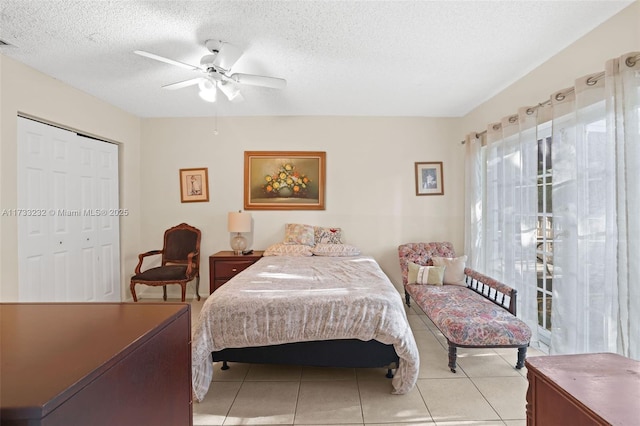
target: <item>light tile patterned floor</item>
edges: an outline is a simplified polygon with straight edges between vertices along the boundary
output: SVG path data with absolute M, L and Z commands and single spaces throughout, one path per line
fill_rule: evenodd
M 420 352 L 421 365 L 417 386 L 406 395 L 392 395 L 390 380 L 385 377 L 386 369 L 341 369 L 292 366 L 277 366 L 230 363 L 231 369 L 224 371 L 214 364 L 214 378 L 208 393 L 201 403 L 194 402 L 194 425 L 380 425 L 487 426 L 492 425 L 525 426 L 526 369 L 514 370 L 517 349 L 458 349 L 458 373 L 452 374 L 447 367 L 448 358 L 445 339 L 419 308 L 413 304 L 406 312 Z M 204 300 L 192 303 L 192 323 L 194 327 Z M 541 356 L 546 354 L 530 347 L 527 356 Z

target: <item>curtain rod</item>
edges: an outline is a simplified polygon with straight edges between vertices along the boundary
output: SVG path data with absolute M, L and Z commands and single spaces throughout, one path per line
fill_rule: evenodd
M 586 84 L 590 86 L 595 85 L 605 74 L 604 70 L 590 77 L 586 80 Z M 636 54 L 638 55 L 626 57 L 625 64 L 629 67 L 634 67 L 640 59 L 640 54 Z M 547 105 L 551 104 L 552 100 L 548 98 L 548 100 L 541 102 L 534 106 L 527 109 L 527 114 L 531 114 L 539 108 Z M 556 101 L 561 101 L 569 94 L 575 92 L 575 88 L 571 88 L 565 91 L 557 93 L 555 97 Z M 484 130 L 476 133 L 476 138 L 486 134 L 488 130 Z M 463 145 L 467 142 L 463 139 L 460 143 Z M 512 123 L 511 118 L 515 116 L 510 116 L 510 121 Z

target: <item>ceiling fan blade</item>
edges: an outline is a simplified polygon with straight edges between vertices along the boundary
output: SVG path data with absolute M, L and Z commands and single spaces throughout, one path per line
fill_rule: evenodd
M 161 87 L 164 89 L 174 90 L 198 84 L 202 79 L 201 77 L 191 79 L 182 81 L 170 84 L 164 85 Z
M 137 50 L 133 53 L 152 59 L 190 70 L 201 71 L 201 68 L 193 65 L 188 64 L 178 61 L 163 57 L 155 54 L 140 50 Z
M 235 73 L 228 77 L 234 81 L 241 84 L 251 85 L 271 88 L 278 89 L 284 89 L 286 86 L 286 80 L 279 78 L 248 74 L 239 73 Z
M 207 40 L 205 44 L 209 51 L 216 55 L 214 60 L 213 65 L 226 71 L 230 70 L 232 67 L 242 55 L 243 53 L 241 49 L 234 45 L 229 43 L 217 40 Z

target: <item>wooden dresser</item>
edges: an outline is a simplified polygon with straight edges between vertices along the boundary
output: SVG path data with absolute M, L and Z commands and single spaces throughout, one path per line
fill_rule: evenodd
M 240 272 L 257 262 L 262 256 L 265 251 L 255 251 L 251 254 L 247 255 L 236 255 L 231 251 L 221 251 L 214 254 L 209 257 L 210 293 L 211 294 L 217 289 Z
M 61 426 L 78 425 L 104 426 L 147 425 L 192 425 L 191 361 L 191 317 L 189 305 L 174 303 L 96 303 L 88 304 L 0 304 L 0 424 L 4 426 L 23 425 Z
M 610 353 L 546 356 L 528 358 L 525 363 L 528 370 L 529 387 L 527 393 L 527 426 L 552 426 L 623 425 L 634 426 L 640 424 L 640 362 Z

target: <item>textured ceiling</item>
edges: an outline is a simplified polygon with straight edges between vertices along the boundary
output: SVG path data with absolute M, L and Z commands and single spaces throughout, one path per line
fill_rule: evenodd
M 630 4 L 633 0 L 575 1 L 164 1 L 62 1 L 0 0 L 0 39 L 13 46 L 0 46 L 0 53 L 141 117 L 289 115 L 352 115 L 452 117 L 464 115 Z M 236 45 L 245 52 L 231 71 L 282 77 L 289 82 L 284 90 L 242 86 L 243 103 L 231 103 L 219 95 L 217 104 L 206 103 L 197 96 L 197 85 L 170 92 L 160 86 L 201 75 L 197 73 L 133 54 L 133 50 L 143 50 L 197 66 L 201 57 L 208 53 L 203 43 L 208 39 L 220 39 Z

